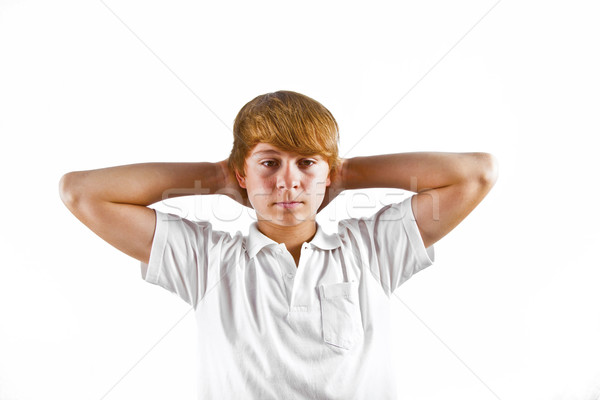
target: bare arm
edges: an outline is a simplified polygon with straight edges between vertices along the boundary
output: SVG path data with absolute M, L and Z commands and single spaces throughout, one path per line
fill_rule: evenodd
M 417 193 L 412 199 L 412 205 L 420 232 L 426 248 L 435 243 L 458 225 L 483 199 L 495 184 L 498 174 L 498 163 L 494 156 L 488 153 L 454 153 L 432 152 L 414 152 L 350 158 L 346 160 L 342 184 L 345 189 L 376 188 L 396 188 L 412 191 Z
M 220 169 L 216 163 L 201 162 L 199 163 L 144 163 L 125 165 L 85 171 L 75 171 L 64 175 L 61 180 L 60 188 L 61 198 L 81 198 L 147 206 L 168 198 L 190 195 L 215 193 L 222 188 L 220 182 L 222 177 Z
M 70 172 L 62 176 L 59 183 L 59 193 L 62 200 L 67 207 L 76 217 L 96 234 L 119 250 L 141 261 L 148 263 L 155 227 L 155 212 L 147 206 L 168 198 L 200 194 L 216 194 L 226 188 L 221 167 L 216 163 L 200 162 L 202 163 L 141 163 L 91 170 Z

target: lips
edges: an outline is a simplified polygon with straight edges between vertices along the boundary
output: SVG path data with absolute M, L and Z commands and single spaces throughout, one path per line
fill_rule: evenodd
M 302 203 L 303 202 L 292 201 L 288 201 L 290 202 L 281 202 L 275 203 L 275 205 L 283 208 L 288 209 L 299 207 Z

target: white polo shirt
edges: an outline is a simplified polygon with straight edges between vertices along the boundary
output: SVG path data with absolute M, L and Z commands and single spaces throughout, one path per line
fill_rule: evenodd
M 338 221 L 338 234 L 326 234 L 318 223 L 316 234 L 310 242 L 303 244 L 298 267 L 283 243 L 278 244 L 260 232 L 255 221 L 250 226 L 248 236 L 213 230 L 209 221 L 193 221 L 156 210 L 157 221 L 149 262 L 141 263 L 143 279 L 173 292 L 194 308 L 197 323 L 199 375 L 198 380 L 199 400 L 254 399 L 374 399 L 381 400 L 397 398 L 389 348 L 390 297 L 392 292 L 415 273 L 432 264 L 434 260 L 434 247 L 425 248 L 417 227 L 409 197 L 401 202 L 385 206 L 370 217 Z

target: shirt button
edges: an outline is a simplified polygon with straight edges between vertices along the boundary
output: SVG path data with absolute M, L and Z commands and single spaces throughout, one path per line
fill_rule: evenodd
M 293 273 L 289 273 L 285 276 L 289 279 L 291 279 L 295 276 L 294 275 Z

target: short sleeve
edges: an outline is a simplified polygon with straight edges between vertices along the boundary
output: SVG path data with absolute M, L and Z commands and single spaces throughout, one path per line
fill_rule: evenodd
M 338 225 L 338 233 L 343 242 L 359 253 L 362 263 L 371 270 L 372 274 L 381 284 L 385 292 L 389 296 L 403 283 L 416 273 L 433 264 L 435 257 L 433 245 L 425 249 L 412 208 L 412 196 L 401 202 L 387 205 L 370 217 L 341 220 Z
M 148 282 L 160 286 L 176 295 L 195 308 L 208 289 L 219 281 L 221 273 L 220 255 L 223 243 L 230 235 L 226 232 L 213 230 L 210 221 L 192 221 L 170 213 L 161 212 L 155 209 L 156 219 L 156 225 L 148 264 L 141 262 L 141 274 L 143 279 Z

